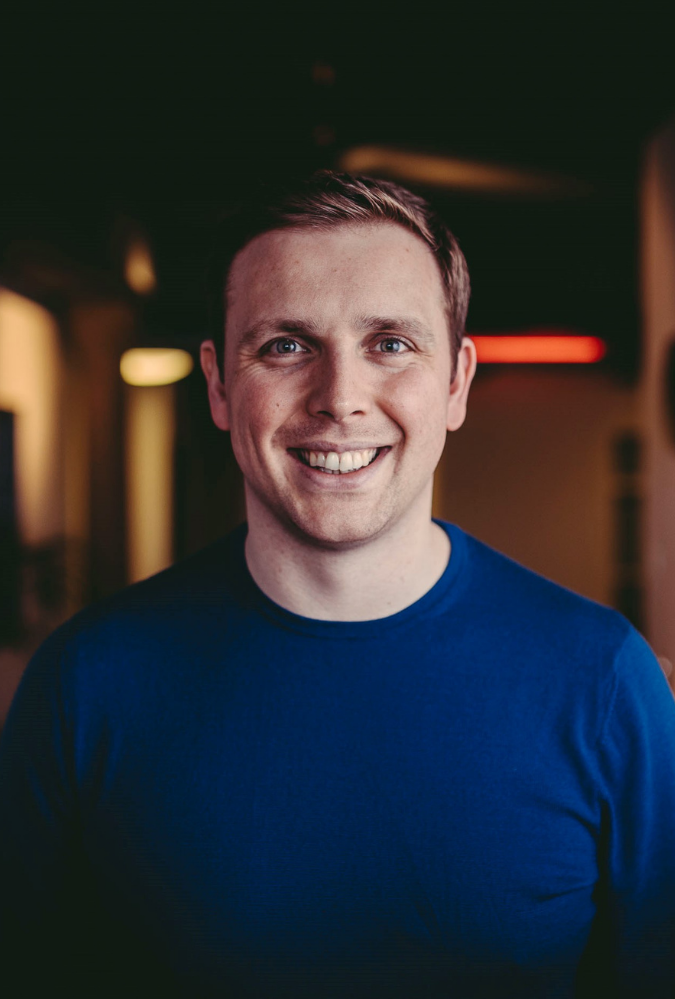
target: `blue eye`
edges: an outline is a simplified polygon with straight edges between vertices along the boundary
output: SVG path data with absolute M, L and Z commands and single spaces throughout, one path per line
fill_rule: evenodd
M 381 346 L 383 346 L 383 352 L 394 353 L 400 353 L 402 348 L 406 346 L 402 341 L 394 338 L 388 338 L 380 341 Z
M 299 346 L 296 341 L 290 339 L 276 340 L 272 346 L 275 352 L 279 354 L 289 354 L 297 352 Z

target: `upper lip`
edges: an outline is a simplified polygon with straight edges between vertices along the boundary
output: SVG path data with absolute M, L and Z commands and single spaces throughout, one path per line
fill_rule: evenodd
M 358 442 L 348 445 L 331 443 L 323 441 L 319 441 L 311 444 L 306 444 L 293 446 L 290 450 L 302 450 L 320 452 L 334 452 L 338 454 L 353 451 L 376 449 L 380 449 L 389 445 L 379 445 L 371 443 L 364 443 Z

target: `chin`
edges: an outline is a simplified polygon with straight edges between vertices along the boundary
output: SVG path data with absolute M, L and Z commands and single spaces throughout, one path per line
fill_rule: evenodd
M 388 525 L 390 518 L 384 511 L 380 510 L 369 515 L 351 516 L 333 511 L 323 516 L 303 515 L 296 512 L 289 517 L 289 525 L 297 537 L 308 543 L 320 547 L 341 550 L 359 547 L 380 536 Z

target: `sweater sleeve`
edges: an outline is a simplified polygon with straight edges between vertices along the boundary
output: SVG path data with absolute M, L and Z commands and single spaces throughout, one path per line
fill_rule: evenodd
M 79 907 L 76 838 L 75 799 L 69 766 L 69 736 L 61 687 L 62 643 L 59 632 L 43 646 L 26 669 L 10 709 L 0 742 L 0 949 L 3 980 L 13 981 L 13 995 L 29 995 L 43 978 L 68 984 L 67 968 L 75 968 L 83 941 L 73 926 L 73 916 Z
M 607 910 L 607 936 L 618 996 L 632 997 L 672 997 L 675 993 L 675 700 L 652 650 L 632 628 L 617 658 L 613 696 L 600 741 L 599 749 L 601 810 L 604 826 L 602 847 L 603 891 Z

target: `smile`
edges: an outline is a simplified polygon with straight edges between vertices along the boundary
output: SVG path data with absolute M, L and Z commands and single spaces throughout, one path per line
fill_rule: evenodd
M 291 449 L 302 463 L 325 473 L 339 475 L 355 472 L 373 463 L 386 448 L 370 448 L 361 450 L 346 451 L 339 453 L 332 451 L 325 452 L 300 449 Z

